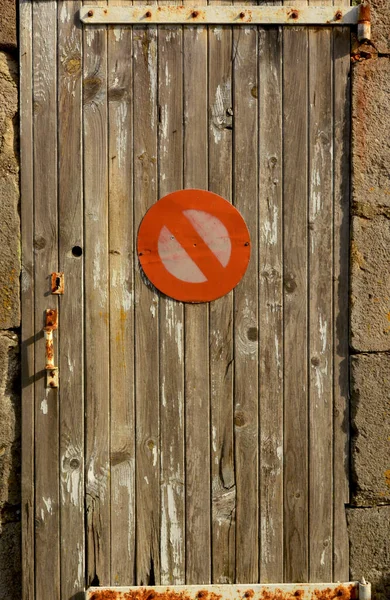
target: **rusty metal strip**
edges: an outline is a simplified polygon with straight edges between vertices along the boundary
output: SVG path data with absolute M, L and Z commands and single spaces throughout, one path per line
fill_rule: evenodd
M 349 582 L 347 583 L 336 583 L 322 584 L 316 583 L 306 584 L 244 585 L 179 586 L 165 587 L 161 586 L 153 587 L 109 587 L 103 588 L 93 587 L 86 591 L 86 600 L 337 600 L 359 600 L 359 582 Z M 368 596 L 364 596 L 364 600 L 369 600 Z
M 272 25 L 358 25 L 360 7 L 314 6 L 287 7 L 277 6 L 220 6 L 213 5 L 196 7 L 170 5 L 160 6 L 152 5 L 99 7 L 85 5 L 80 10 L 80 20 L 86 24 L 173 24 L 190 24 Z
M 54 359 L 54 344 L 53 333 L 58 327 L 58 312 L 54 309 L 46 309 L 46 324 L 44 328 L 45 346 L 45 353 L 46 363 L 45 367 L 47 376 L 46 383 L 47 387 L 54 388 L 59 388 L 58 367 L 55 366 Z

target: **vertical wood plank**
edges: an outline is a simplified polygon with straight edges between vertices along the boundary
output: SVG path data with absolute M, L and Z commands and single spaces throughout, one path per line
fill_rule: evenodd
M 348 364 L 349 340 L 349 315 L 348 311 L 349 289 L 349 214 L 350 178 L 350 28 L 338 28 L 334 32 L 333 44 L 334 76 L 334 230 L 334 252 L 333 319 L 334 345 L 333 349 L 334 371 L 333 375 L 334 403 L 333 421 L 334 437 L 333 441 L 334 463 L 333 475 L 334 479 L 333 560 L 333 581 L 346 581 L 349 576 L 349 542 L 347 529 L 345 505 L 349 503 L 349 404 L 348 400 L 349 386 L 349 368 Z M 344 4 L 348 7 L 349 1 L 345 0 Z
M 286 582 L 304 582 L 308 580 L 308 377 L 307 369 L 308 297 L 307 265 L 308 245 L 307 223 L 308 217 L 308 183 L 307 176 L 308 144 L 307 136 L 308 124 L 308 32 L 299 28 L 285 28 L 283 38 L 283 133 L 284 145 L 283 170 L 284 192 L 283 197 L 284 253 L 283 273 L 284 285 L 284 458 L 285 462 L 284 477 L 284 555 L 285 559 L 284 576 Z
M 34 525 L 35 521 L 34 506 L 34 373 L 35 366 L 34 345 L 35 334 L 34 321 L 34 260 L 33 249 L 34 227 L 33 158 L 33 101 L 32 78 L 33 74 L 32 55 L 32 0 L 21 0 L 19 7 L 20 87 L 20 156 L 21 178 L 20 184 L 21 198 L 21 225 L 22 259 L 21 287 L 22 329 L 21 333 L 22 391 L 22 507 L 21 511 L 22 525 L 22 600 L 34 600 L 35 595 L 34 578 Z
M 183 584 L 185 580 L 185 544 L 184 437 L 184 313 L 183 304 L 166 297 L 160 297 L 160 400 L 161 444 L 161 522 L 160 545 L 161 567 L 161 584 Z M 182 55 L 183 35 L 181 26 L 163 26 L 158 28 L 158 98 L 159 120 L 159 197 L 181 188 L 183 184 L 183 93 L 182 86 L 183 72 Z
M 107 33 L 104 26 L 85 28 L 83 46 L 84 60 L 84 192 L 85 256 L 85 357 L 86 423 L 86 457 L 87 567 L 88 585 L 110 585 L 110 475 L 109 471 L 110 433 L 109 332 L 108 237 L 108 196 L 107 67 Z
M 259 334 L 258 309 L 258 105 L 257 27 L 233 28 L 233 111 L 234 117 L 233 140 L 234 166 L 234 203 L 247 223 L 251 241 L 251 258 L 245 277 L 234 290 L 234 431 L 237 505 L 236 510 L 236 567 L 235 582 L 240 583 L 255 583 L 259 580 L 258 483 L 259 455 L 258 450 L 258 417 L 259 413 L 258 398 L 258 338 Z
M 208 314 L 208 304 L 201 303 L 197 305 L 185 304 L 185 420 L 186 442 L 186 584 L 205 584 L 211 582 L 211 566 L 210 495 L 211 488 L 210 475 L 210 420 Z M 208 183 L 207 57 L 207 27 L 185 27 L 183 32 L 184 70 L 184 188 L 207 189 Z
M 58 270 L 57 155 L 57 6 L 54 0 L 33 3 L 33 47 L 34 65 L 33 69 L 34 125 L 34 234 L 35 260 L 35 333 L 36 337 L 35 352 L 35 499 L 36 534 L 35 539 L 36 565 L 36 597 L 45 600 L 60 598 L 60 547 L 59 492 L 59 395 L 57 389 L 46 388 L 45 357 L 45 345 L 42 331 L 45 324 L 45 309 L 58 307 L 57 299 L 49 295 L 50 273 Z M 55 355 L 58 362 L 58 346 L 56 342 Z M 58 340 L 58 330 L 54 336 Z
M 332 577 L 333 482 L 332 465 L 333 376 L 332 353 L 333 340 L 332 321 L 332 310 L 333 265 L 331 259 L 333 251 L 333 229 L 332 225 L 333 209 L 333 131 L 331 30 L 324 28 L 309 28 L 309 101 L 310 105 L 309 122 L 309 248 L 308 269 L 310 286 L 309 305 L 309 329 L 308 354 L 310 375 L 309 390 L 309 581 L 330 581 Z M 318 0 L 311 0 L 310 5 L 318 4 Z
M 109 229 L 110 291 L 110 370 L 111 424 L 111 580 L 113 585 L 128 585 L 133 584 L 135 560 L 135 447 L 134 372 L 134 267 L 133 200 L 133 148 L 132 37 L 132 28 L 123 26 L 111 26 L 108 31 L 108 88 L 109 110 Z
M 259 64 L 260 174 L 259 239 L 260 262 L 259 266 L 260 334 L 260 506 L 261 513 L 260 522 L 260 581 L 267 583 L 283 581 L 283 461 L 283 280 L 283 169 L 282 108 L 283 104 L 282 85 L 282 48 L 283 36 L 281 28 L 259 28 Z
M 236 509 L 236 487 L 234 455 L 233 404 L 233 382 L 234 360 L 233 337 L 233 292 L 210 304 L 209 322 L 210 332 L 210 375 L 211 435 L 212 517 L 212 583 L 233 583 L 235 579 L 235 531 Z M 230 27 L 217 27 L 209 27 L 209 63 L 208 67 L 209 107 L 209 189 L 230 201 L 232 197 L 232 129 L 233 125 L 232 112 L 232 31 Z
M 159 435 L 159 380 L 158 357 L 159 338 L 158 327 L 159 298 L 140 271 L 137 258 L 137 267 L 135 273 L 135 337 L 136 359 L 135 369 L 136 379 L 136 585 L 154 585 L 160 582 L 160 557 L 159 546 L 160 524 L 160 486 L 159 463 L 160 442 Z M 134 27 L 133 33 L 134 71 L 133 82 L 134 108 L 134 230 L 137 231 L 140 223 L 147 210 L 157 199 L 157 27 Z
M 83 246 L 82 154 L 82 24 L 76 24 L 76 11 L 82 6 L 80 1 L 67 0 L 58 5 L 58 84 L 59 186 L 59 271 L 65 272 L 65 294 L 60 298 L 61 312 L 60 339 L 61 351 L 59 364 L 61 401 L 60 406 L 60 480 L 61 504 L 61 598 L 69 598 L 84 591 L 85 565 L 84 512 L 84 401 L 83 364 L 83 258 L 72 255 L 72 247 Z

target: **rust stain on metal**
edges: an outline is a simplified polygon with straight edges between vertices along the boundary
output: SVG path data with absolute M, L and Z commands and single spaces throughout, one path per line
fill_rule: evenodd
M 192 596 L 185 592 L 180 592 L 168 589 L 167 591 L 159 592 L 145 588 L 139 588 L 139 589 L 126 592 L 122 592 L 111 590 L 94 591 L 88 600 L 193 600 Z M 197 600 L 221 600 L 222 595 L 206 590 L 200 590 L 196 595 Z
M 46 324 L 45 329 L 46 331 L 50 330 L 54 330 L 57 329 L 58 323 L 58 311 L 55 309 L 47 309 L 46 312 Z
M 63 272 L 59 272 L 57 273 L 52 273 L 51 276 L 51 293 L 56 295 L 60 295 L 64 294 L 64 274 Z
M 294 9 L 290 11 L 288 15 L 290 19 L 298 19 L 299 17 L 299 11 L 295 9 Z
M 341 584 L 335 588 L 327 588 L 324 590 L 315 590 L 312 596 L 312 600 L 354 600 L 357 598 L 356 589 L 353 585 L 346 586 Z
M 353 583 L 348 585 L 341 584 L 330 587 L 321 590 L 319 589 L 309 590 L 302 588 L 286 591 L 280 588 L 272 589 L 264 589 L 257 591 L 251 589 L 237 590 L 235 595 L 237 600 L 273 600 L 302 600 L 309 597 L 313 600 L 357 600 L 358 596 L 356 587 Z M 189 594 L 186 590 L 180 591 L 169 588 L 161 592 L 148 588 L 138 588 L 127 591 L 111 590 L 104 589 L 92 591 L 89 600 L 222 600 L 223 595 L 214 592 L 206 589 L 198 591 L 195 595 Z
M 370 5 L 367 3 L 362 3 L 360 6 L 359 14 L 358 23 L 370 23 L 371 19 L 371 14 Z

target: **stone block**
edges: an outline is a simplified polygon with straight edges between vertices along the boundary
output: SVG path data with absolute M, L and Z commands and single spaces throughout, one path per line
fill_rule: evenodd
M 16 0 L 1 0 L 0 5 L 0 48 L 15 49 L 17 44 L 17 34 L 16 11 Z
M 375 46 L 380 53 L 390 53 L 390 7 L 389 0 L 370 0 L 371 8 L 372 38 L 372 40 Z
M 0 530 L 4 511 L 11 510 L 20 503 L 20 420 L 19 359 L 18 337 L 13 333 L 3 331 L 0 335 L 0 516 Z
M 356 352 L 390 351 L 390 219 L 384 216 L 378 216 L 373 218 L 355 216 L 352 220 L 351 265 L 351 345 Z
M 390 596 L 390 506 L 370 508 L 353 508 L 347 509 L 347 516 L 350 544 L 350 574 L 352 580 L 359 580 L 363 577 L 373 585 L 373 600 L 388 600 Z
M 353 478 L 352 503 L 361 506 L 370 506 L 381 503 L 390 503 L 390 354 L 371 354 L 369 355 L 356 355 L 351 357 L 351 415 L 352 437 L 352 464 Z
M 20 223 L 18 211 L 19 191 L 17 136 L 18 134 L 16 125 L 17 121 L 18 100 L 17 91 L 17 63 L 8 55 L 0 51 L 0 210 L 1 214 L 0 225 L 0 329 L 17 328 L 20 324 L 19 277 L 20 271 Z
M 21 600 L 22 595 L 21 584 L 21 528 L 20 523 L 10 522 L 3 529 L 0 539 L 0 600 Z
M 352 185 L 353 209 L 356 214 L 367 212 L 371 215 L 384 213 L 390 216 L 390 137 L 388 133 L 390 126 L 389 98 L 390 94 L 390 59 L 372 59 L 354 63 L 353 70 L 352 103 Z

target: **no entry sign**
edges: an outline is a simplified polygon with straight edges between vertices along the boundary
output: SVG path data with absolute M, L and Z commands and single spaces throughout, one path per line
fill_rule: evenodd
M 248 230 L 240 213 L 228 202 L 216 194 L 203 190 L 189 189 L 174 192 L 162 198 L 146 213 L 139 228 L 137 246 L 140 263 L 146 275 L 156 288 L 165 294 L 177 300 L 189 302 L 207 302 L 223 296 L 234 288 L 243 276 L 247 268 L 250 256 L 250 239 Z

